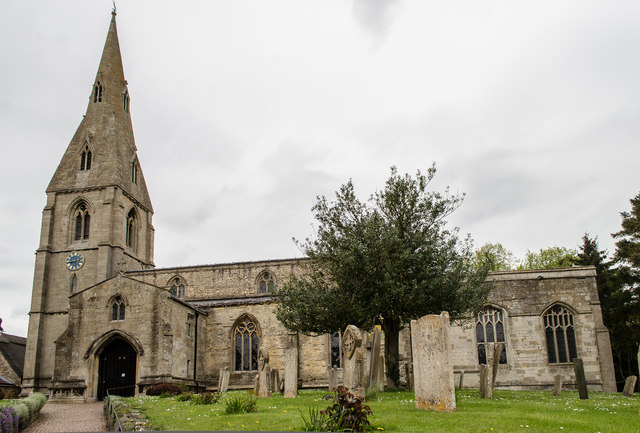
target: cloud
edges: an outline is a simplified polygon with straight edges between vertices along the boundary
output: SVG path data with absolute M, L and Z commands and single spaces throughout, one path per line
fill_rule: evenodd
M 376 37 L 376 39 L 383 39 L 388 33 L 394 20 L 396 11 L 401 0 L 353 0 L 353 15 L 357 23 L 364 29 Z

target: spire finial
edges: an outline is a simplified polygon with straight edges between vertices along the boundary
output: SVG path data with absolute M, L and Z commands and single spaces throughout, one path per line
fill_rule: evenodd
M 112 16 L 116 16 L 116 7 L 115 0 L 112 0 L 113 6 L 112 12 Z

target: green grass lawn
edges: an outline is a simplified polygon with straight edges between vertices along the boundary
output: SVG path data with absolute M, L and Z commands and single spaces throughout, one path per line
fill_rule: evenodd
M 559 397 L 552 396 L 551 392 L 521 391 L 495 391 L 493 400 L 481 399 L 477 390 L 457 390 L 457 411 L 450 413 L 439 413 L 415 409 L 412 392 L 398 391 L 381 393 L 374 399 L 367 401 L 374 413 L 369 418 L 374 430 L 389 432 L 498 432 L 619 433 L 637 433 L 640 425 L 640 397 L 625 398 L 620 394 L 590 393 L 590 400 L 579 400 L 577 392 L 565 392 Z M 315 390 L 302 390 L 297 399 L 285 399 L 277 393 L 272 398 L 258 399 L 258 413 L 230 415 L 224 413 L 224 399 L 230 395 L 239 394 L 245 391 L 230 391 L 218 403 L 211 405 L 197 405 L 190 402 L 177 402 L 175 398 L 141 397 L 126 399 L 134 409 L 140 410 L 150 421 L 152 428 L 159 430 L 300 430 L 303 424 L 300 411 L 308 417 L 308 407 L 326 408 L 330 402 L 321 399 L 328 392 Z

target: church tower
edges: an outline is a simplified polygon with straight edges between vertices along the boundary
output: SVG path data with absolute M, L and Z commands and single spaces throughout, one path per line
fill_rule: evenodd
M 55 341 L 67 327 L 70 295 L 113 277 L 120 271 L 153 268 L 154 230 L 152 224 L 153 209 L 137 155 L 130 114 L 130 98 L 123 70 L 114 10 L 97 73 L 91 89 L 86 113 L 69 144 L 46 190 L 47 201 L 43 211 L 40 243 L 37 249 L 23 381 L 23 392 L 46 391 L 52 379 Z

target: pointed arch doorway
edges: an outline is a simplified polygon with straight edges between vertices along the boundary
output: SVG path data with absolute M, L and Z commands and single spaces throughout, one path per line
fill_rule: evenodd
M 98 372 L 98 385 L 97 396 L 98 400 L 102 400 L 107 394 L 107 390 L 111 394 L 123 396 L 133 396 L 135 393 L 135 384 L 137 353 L 133 346 L 125 340 L 121 338 L 115 338 L 106 344 L 98 356 L 99 361 Z

